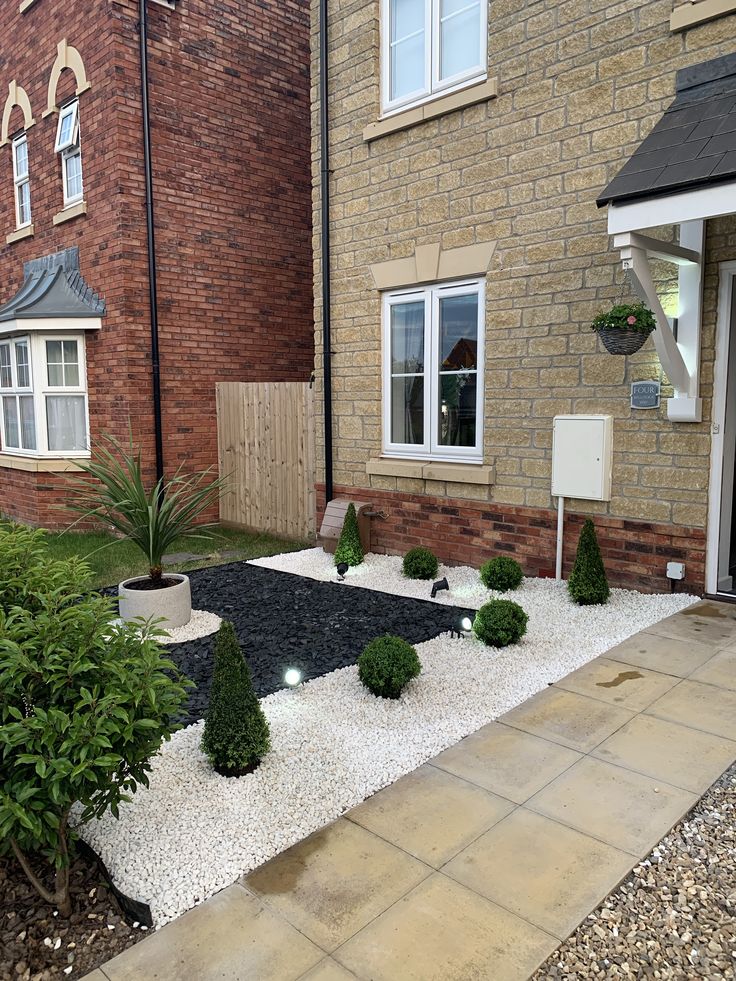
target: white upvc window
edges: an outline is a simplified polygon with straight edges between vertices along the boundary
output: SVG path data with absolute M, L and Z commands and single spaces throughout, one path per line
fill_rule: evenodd
M 12 151 L 15 203 L 16 221 L 16 227 L 20 229 L 28 226 L 32 223 L 28 146 L 26 134 L 22 134 L 12 141 Z
M 88 411 L 86 381 L 85 348 L 83 335 L 33 335 L 0 340 L 0 433 L 3 452 L 31 456 L 83 456 L 89 454 Z
M 59 116 L 55 146 L 55 151 L 61 155 L 64 207 L 77 203 L 83 199 L 83 187 L 82 164 L 78 100 L 76 100 L 61 108 Z
M 385 455 L 462 462 L 481 462 L 483 453 L 483 389 L 485 294 L 483 281 L 474 280 L 387 293 L 383 300 L 383 449 Z
M 487 0 L 382 0 L 382 111 L 387 113 L 426 101 L 432 97 L 450 92 L 485 78 L 487 74 Z

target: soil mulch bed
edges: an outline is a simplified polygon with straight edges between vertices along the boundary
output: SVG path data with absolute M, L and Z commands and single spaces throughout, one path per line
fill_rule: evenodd
M 13 858 L 0 858 L 0 981 L 45 981 L 80 978 L 147 935 L 142 927 L 134 927 L 126 922 L 114 897 L 108 889 L 95 863 L 87 861 L 80 856 L 74 859 L 71 872 L 73 904 L 74 911 L 70 919 L 62 918 L 38 896 Z M 40 865 L 35 870 L 40 873 L 44 866 Z
M 321 582 L 240 562 L 190 572 L 194 608 L 210 611 L 233 623 L 249 665 L 257 695 L 263 697 L 285 687 L 284 671 L 291 666 L 300 670 L 305 681 L 355 663 L 369 641 L 386 634 L 398 635 L 415 645 L 450 630 L 463 614 L 474 616 L 475 611 L 333 583 Z M 211 636 L 166 647 L 168 655 L 197 686 L 190 694 L 186 720 L 187 724 L 205 717 L 212 675 L 215 634 Z

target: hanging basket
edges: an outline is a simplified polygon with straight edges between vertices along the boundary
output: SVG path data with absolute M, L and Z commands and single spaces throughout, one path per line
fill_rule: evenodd
M 616 355 L 630 355 L 636 353 L 644 345 L 650 333 L 623 328 L 610 328 L 601 328 L 597 331 L 608 353 Z

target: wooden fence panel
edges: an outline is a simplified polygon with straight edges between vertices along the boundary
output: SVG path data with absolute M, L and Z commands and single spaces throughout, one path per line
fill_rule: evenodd
M 313 392 L 307 382 L 221 383 L 217 385 L 218 440 L 220 473 L 229 480 L 220 500 L 220 516 L 223 523 L 270 532 L 292 538 L 311 538 L 315 536 L 314 443 Z

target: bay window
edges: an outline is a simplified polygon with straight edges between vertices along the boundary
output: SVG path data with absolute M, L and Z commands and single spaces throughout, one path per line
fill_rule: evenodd
M 384 451 L 385 455 L 465 462 L 481 462 L 483 447 L 483 399 L 484 287 L 481 281 L 437 285 L 385 294 L 383 303 L 384 337 L 383 341 L 384 363 L 383 401 Z
M 82 163 L 79 118 L 79 105 L 77 100 L 61 108 L 59 116 L 55 146 L 55 151 L 61 155 L 64 207 L 70 206 L 81 201 L 83 197 Z
M 12 152 L 15 202 L 16 224 L 17 229 L 28 227 L 32 222 L 31 210 L 30 181 L 27 138 L 24 134 L 15 138 L 12 143 Z
M 445 93 L 485 78 L 487 58 L 487 0 L 382 0 L 382 72 L 383 110 L 387 112 L 425 101 L 433 96 Z
M 0 433 L 3 452 L 32 456 L 85 456 L 89 450 L 86 380 L 83 336 L 31 336 L 0 339 Z

